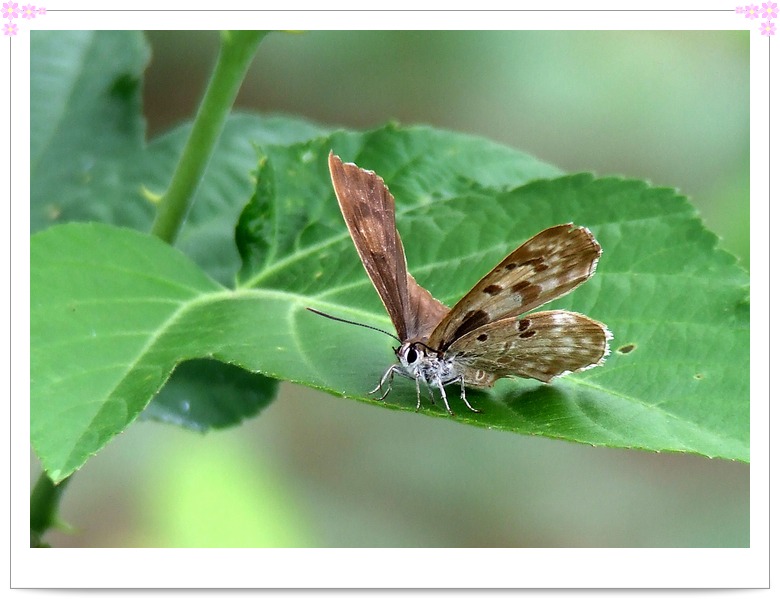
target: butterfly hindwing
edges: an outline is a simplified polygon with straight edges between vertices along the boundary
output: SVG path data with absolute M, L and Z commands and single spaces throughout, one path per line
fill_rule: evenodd
M 608 353 L 608 344 L 611 334 L 603 324 L 578 313 L 560 310 L 533 313 L 522 317 L 511 317 L 492 322 L 469 332 L 452 343 L 446 354 L 464 371 L 465 383 L 474 386 L 490 386 L 496 379 L 513 375 L 548 382 L 557 376 L 598 365 Z
M 566 294 L 592 276 L 602 250 L 587 228 L 564 224 L 547 228 L 524 243 L 511 253 L 477 283 L 453 308 L 431 334 L 429 344 L 437 350 L 444 351 L 458 339 L 470 332 L 489 323 L 524 313 Z

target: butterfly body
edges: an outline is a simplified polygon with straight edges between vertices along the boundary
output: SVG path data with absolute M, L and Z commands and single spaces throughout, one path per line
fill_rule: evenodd
M 396 352 L 400 364 L 410 378 L 422 380 L 429 385 L 437 386 L 439 382 L 446 385 L 459 379 L 460 373 L 452 360 L 430 349 L 421 342 L 406 342 L 400 346 Z
M 419 385 L 422 380 L 429 388 L 436 388 L 440 390 L 442 399 L 448 412 L 452 413 L 443 386 L 460 381 L 462 388 L 466 381 L 459 366 L 454 359 L 432 349 L 420 341 L 404 342 L 396 351 L 400 366 L 395 364 L 389 368 L 383 379 L 394 372 L 398 372 L 403 375 L 416 381 L 417 385 L 417 410 L 420 406 L 420 400 Z M 469 408 L 476 411 L 465 399 L 465 389 L 462 394 L 464 401 Z M 380 384 L 376 391 L 384 384 L 380 379 Z M 389 391 L 390 385 L 385 394 Z
M 448 412 L 452 414 L 444 387 L 455 382 L 460 384 L 461 398 L 472 411 L 477 411 L 467 401 L 464 387 L 491 387 L 499 377 L 517 376 L 549 382 L 555 377 L 599 365 L 609 352 L 608 345 L 611 334 L 605 325 L 581 314 L 563 310 L 526 313 L 573 290 L 592 276 L 602 250 L 588 229 L 567 223 L 545 229 L 518 247 L 489 272 L 451 309 L 432 297 L 407 271 L 403 246 L 396 228 L 394 199 L 380 177 L 330 153 L 329 163 L 332 181 L 343 216 L 362 262 L 394 325 L 401 343 L 396 352 L 399 363 L 389 367 L 372 393 L 387 387 L 380 400 L 389 392 L 395 373 L 415 380 L 417 387 L 417 409 L 420 405 L 420 383 L 438 390 Z

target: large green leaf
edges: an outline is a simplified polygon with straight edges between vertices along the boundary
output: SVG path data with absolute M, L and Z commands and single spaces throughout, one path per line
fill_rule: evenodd
M 326 156 L 329 149 L 380 173 L 397 196 L 399 228 L 413 275 L 437 297 L 451 304 L 508 252 L 545 226 L 571 221 L 590 227 L 605 250 L 595 277 L 570 295 L 549 305 L 581 311 L 608 324 L 615 334 L 614 352 L 603 367 L 559 379 L 548 385 L 526 380 L 502 380 L 489 392 L 470 391 L 470 400 L 484 411 L 473 415 L 453 396 L 454 419 L 476 425 L 610 446 L 687 452 L 748 461 L 749 455 L 747 276 L 702 226 L 685 199 L 666 189 L 653 189 L 640 182 L 579 175 L 510 186 L 512 176 L 521 183 L 536 176 L 521 158 L 513 167 L 493 145 L 472 138 L 425 129 L 401 130 L 390 128 L 362 135 L 342 133 L 301 145 L 265 147 L 256 196 L 242 217 L 239 233 L 245 263 L 240 287 L 232 291 L 220 286 L 176 250 L 140 233 L 101 225 L 64 225 L 33 236 L 31 251 L 32 439 L 45 468 L 56 481 L 66 476 L 132 421 L 182 360 L 209 358 L 393 409 L 415 410 L 415 385 L 401 379 L 383 404 L 366 396 L 393 357 L 390 340 L 378 333 L 322 319 L 305 310 L 306 305 L 388 329 L 390 323 L 359 261 L 340 216 L 327 175 Z M 421 413 L 448 418 L 440 405 L 425 405 Z
M 537 182 L 507 191 L 487 190 L 472 181 L 500 185 L 508 167 L 503 161 L 463 159 L 463 140 L 439 139 L 435 149 L 424 135 L 383 136 L 377 132 L 361 137 L 341 136 L 299 147 L 268 149 L 260 191 L 244 216 L 263 206 L 272 223 L 262 226 L 274 236 L 262 261 L 247 251 L 243 279 L 245 286 L 293 290 L 312 299 L 308 303 L 330 313 L 390 329 L 389 321 L 352 247 L 326 179 L 325 152 L 330 146 L 343 157 L 381 174 L 397 198 L 398 224 L 412 274 L 438 298 L 451 306 L 487 271 L 524 240 L 548 226 L 568 221 L 590 227 L 605 250 L 594 279 L 567 297 L 548 305 L 583 312 L 608 324 L 615 336 L 606 366 L 557 380 L 550 386 L 530 381 L 501 380 L 489 394 L 472 393 L 486 413 L 474 415 L 462 410 L 459 417 L 476 424 L 603 445 L 690 452 L 742 460 L 749 460 L 749 325 L 748 278 L 732 256 L 716 248 L 717 237 L 705 230 L 687 200 L 668 189 L 654 189 L 641 182 L 581 175 Z M 364 398 L 393 356 L 383 336 L 327 321 L 314 325 L 301 318 L 299 336 L 308 340 L 303 351 L 319 376 L 320 389 Z M 399 382 L 387 404 L 408 408 L 415 405 L 413 385 Z M 313 164 L 289 177 L 294 165 Z M 517 181 L 525 180 L 522 173 L 513 172 Z

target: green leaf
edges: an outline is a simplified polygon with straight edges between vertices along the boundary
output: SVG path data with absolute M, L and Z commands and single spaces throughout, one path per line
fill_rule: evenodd
M 249 372 L 233 365 L 206 359 L 195 359 L 179 364 L 168 382 L 140 416 L 142 420 L 153 420 L 170 423 L 202 432 L 212 428 L 225 428 L 255 415 L 275 398 L 279 381 Z
M 149 50 L 140 32 L 120 31 L 31 31 L 31 63 L 30 74 L 31 124 L 30 132 L 31 154 L 31 229 L 37 231 L 52 223 L 90 219 L 121 224 L 135 224 L 151 217 L 152 205 L 140 201 L 136 170 L 143 149 L 144 123 L 141 113 L 141 75 L 149 57 Z
M 292 143 L 321 135 L 324 129 L 305 121 L 275 116 L 232 115 L 228 120 L 195 197 L 195 202 L 176 245 L 219 283 L 230 286 L 241 263 L 234 239 L 235 224 L 253 189 L 252 173 L 257 163 L 256 143 Z M 251 416 L 273 399 L 277 388 L 276 381 L 213 361 L 205 371 L 197 366 L 182 364 L 147 409 L 143 417 L 201 430 L 229 426 Z M 187 124 L 149 144 L 145 154 L 146 188 L 153 192 L 163 192 L 191 128 Z
M 257 168 L 257 144 L 289 144 L 316 138 L 327 133 L 326 129 L 302 120 L 278 116 L 237 115 L 229 117 L 212 158 L 196 194 L 194 204 L 176 244 L 211 276 L 224 285 L 231 285 L 241 264 L 234 240 L 235 225 L 242 210 L 251 197 L 254 187 L 254 173 Z M 190 130 L 190 125 L 185 125 L 153 141 L 144 152 L 144 179 L 138 181 L 139 194 L 136 201 L 141 200 L 140 190 L 142 186 L 157 195 L 165 190 Z M 147 230 L 151 222 L 151 217 L 137 228 Z
M 141 32 L 111 31 L 107 32 L 31 31 L 31 230 L 35 232 L 57 223 L 80 221 L 109 223 L 149 231 L 156 207 L 150 199 L 165 192 L 192 126 L 188 123 L 146 144 L 144 140 L 145 122 L 142 115 L 141 80 L 149 58 L 149 48 Z M 231 285 L 241 262 L 233 238 L 237 218 L 253 192 L 253 174 L 257 166 L 256 144 L 289 144 L 324 135 L 328 129 L 303 120 L 279 116 L 236 114 L 229 118 L 195 196 L 194 204 L 177 245 L 222 284 Z
M 451 306 L 487 271 L 523 241 L 548 226 L 570 221 L 591 228 L 605 250 L 595 277 L 575 292 L 546 306 L 573 309 L 608 323 L 615 336 L 612 347 L 616 350 L 603 367 L 559 379 L 549 386 L 526 380 L 502 380 L 489 393 L 470 392 L 485 413 L 473 415 L 461 407 L 458 418 L 477 425 L 602 445 L 661 451 L 679 451 L 747 461 L 749 457 L 748 277 L 732 256 L 716 248 L 716 236 L 705 230 L 687 200 L 668 189 L 654 189 L 641 182 L 577 175 L 500 191 L 483 187 L 524 183 L 536 173 L 508 169 L 508 163 L 465 143 L 463 138 L 419 130 L 371 132 L 362 136 L 334 135 L 331 139 L 290 148 L 266 148 L 257 195 L 242 217 L 237 237 L 245 262 L 241 283 L 247 287 L 293 291 L 310 298 L 307 304 L 336 315 L 391 330 L 391 325 L 353 249 L 328 183 L 325 157 L 328 149 L 382 175 L 397 199 L 398 224 L 412 275 L 438 298 Z M 297 319 L 300 361 L 310 369 L 315 387 L 362 400 L 394 357 L 388 341 L 375 333 L 324 320 L 315 326 L 290 305 L 287 320 Z M 401 380 L 383 405 L 412 410 L 416 403 L 414 385 Z M 443 415 L 440 406 L 425 411 Z
M 501 380 L 490 392 L 469 391 L 471 402 L 485 412 L 473 415 L 453 396 L 454 420 L 476 425 L 608 446 L 687 452 L 745 461 L 749 460 L 748 327 L 747 275 L 703 227 L 686 200 L 668 189 L 653 189 L 641 182 L 579 175 L 532 181 L 513 189 L 511 179 L 524 183 L 549 167 L 483 140 L 422 128 L 407 130 L 392 127 L 364 134 L 340 133 L 304 144 L 265 147 L 256 196 L 244 212 L 237 234 L 245 261 L 240 287 L 232 291 L 217 284 L 181 253 L 144 234 L 102 225 L 66 225 L 35 235 L 31 243 L 31 433 L 35 449 L 53 480 L 63 479 L 134 419 L 181 361 L 202 358 L 217 360 L 277 379 L 289 380 L 391 409 L 415 410 L 415 385 L 401 379 L 383 404 L 366 395 L 393 359 L 392 342 L 375 332 L 323 319 L 303 309 L 309 306 L 390 330 L 389 320 L 361 265 L 339 213 L 326 171 L 328 149 L 380 173 L 397 197 L 398 224 L 412 274 L 437 297 L 451 305 L 508 252 L 546 226 L 571 221 L 590 227 L 605 250 L 595 277 L 573 293 L 548 305 L 583 312 L 608 324 L 616 336 L 605 366 L 555 380 L 550 386 L 527 380 Z M 448 419 L 441 406 L 424 404 L 421 413 Z
M 434 202 L 442 202 L 479 188 L 508 189 L 537 178 L 549 177 L 561 174 L 558 169 L 515 150 L 471 136 L 424 127 L 402 128 L 392 124 L 366 133 L 341 132 L 290 148 L 265 146 L 267 157 L 261 160 L 256 194 L 242 214 L 236 233 L 236 241 L 244 261 L 240 277 L 245 285 L 252 286 L 259 277 L 268 277 L 278 270 L 287 269 L 288 265 L 309 267 L 309 263 L 301 260 L 300 250 L 306 255 L 332 243 L 333 233 L 342 242 L 348 238 L 342 217 L 333 201 L 327 165 L 327 154 L 332 149 L 343 156 L 359 156 L 361 166 L 383 174 L 387 179 L 394 177 L 393 194 L 416 195 L 419 203 L 434 209 Z M 310 278 L 310 272 L 299 272 L 302 282 Z M 453 227 L 448 226 L 432 233 L 437 235 Z
M 133 420 L 165 381 L 178 360 L 199 356 L 197 327 L 189 332 L 178 328 L 199 296 L 223 290 L 183 255 L 158 240 L 140 233 L 96 224 L 56 226 L 31 238 L 31 441 L 48 474 L 56 482 L 66 477 Z
M 99 32 L 33 31 L 31 51 L 31 227 L 34 232 L 61 222 L 96 221 L 150 230 L 155 207 L 150 198 L 165 192 L 192 126 L 186 124 L 146 145 L 144 139 L 145 124 L 141 111 L 141 79 L 150 54 L 141 32 Z M 196 194 L 195 201 L 177 245 L 222 285 L 232 284 L 241 262 L 233 239 L 236 220 L 251 195 L 257 160 L 256 143 L 290 143 L 320 136 L 324 128 L 295 118 L 233 114 L 228 120 Z M 150 408 L 146 417 L 201 429 L 226 426 L 250 415 L 246 408 L 261 409 L 276 387 L 276 382 L 212 361 L 208 379 L 196 376 L 203 371 L 182 364 Z M 255 386 L 266 391 L 257 396 Z M 252 386 L 248 399 L 245 386 Z

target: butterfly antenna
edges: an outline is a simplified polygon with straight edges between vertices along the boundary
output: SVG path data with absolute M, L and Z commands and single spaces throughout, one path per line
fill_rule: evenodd
M 375 327 L 366 324 L 345 319 L 334 316 L 307 306 L 306 309 L 314 313 L 336 321 L 354 325 L 380 332 L 394 339 L 400 343 L 403 343 L 398 337 L 382 329 Z

